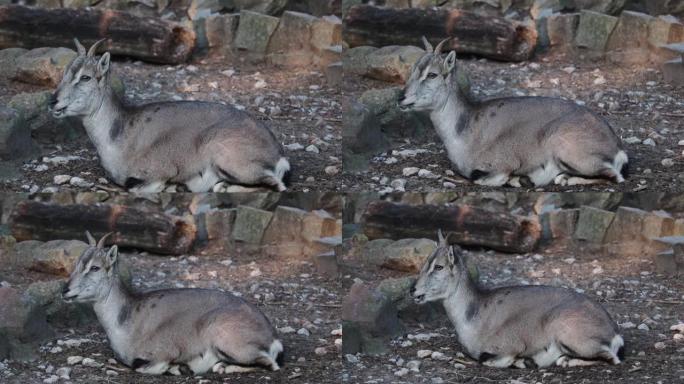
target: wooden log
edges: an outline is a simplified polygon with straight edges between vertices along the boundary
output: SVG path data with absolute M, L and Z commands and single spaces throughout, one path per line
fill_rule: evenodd
M 475 13 L 456 9 L 431 8 L 427 9 L 415 8 L 398 9 L 377 7 L 366 5 L 358 5 L 351 8 L 344 19 L 343 39 L 352 47 L 365 45 L 379 47 L 394 45 L 411 45 L 423 48 L 421 39 L 424 35 L 434 46 L 447 37 L 453 38 L 443 51 L 454 50 L 460 53 L 474 54 L 498 60 L 511 61 L 523 61 L 532 58 L 537 42 L 537 32 L 534 27 L 504 18 L 479 15 Z
M 188 60 L 195 46 L 195 34 L 193 30 L 180 24 L 156 18 L 138 17 L 126 12 L 104 9 L 83 8 L 79 9 L 62 8 L 54 9 L 34 8 L 16 5 L 0 6 L 0 49 L 13 47 L 32 48 L 51 46 L 74 48 L 73 38 L 78 38 L 86 47 L 103 38 L 109 38 L 102 44 L 101 51 L 107 50 L 114 55 L 128 56 L 151 62 L 177 64 Z
M 467 205 L 442 206 L 432 205 L 419 205 L 415 206 L 381 201 L 377 201 L 369 204 L 362 217 L 363 233 L 370 239 L 387 238 L 391 239 L 414 238 L 437 238 L 437 232 L 440 228 L 451 243 L 469 246 L 480 246 L 506 252 L 525 253 L 534 250 L 541 236 L 541 228 L 538 219 L 505 213 L 495 212 Z
M 9 223 L 12 234 L 18 241 L 33 240 L 46 241 L 60 239 L 77 239 L 85 241 L 85 230 L 89 231 L 98 239 L 106 233 L 114 232 L 108 239 L 107 244 L 116 244 L 121 247 L 130 247 L 148 251 L 153 253 L 177 255 L 187 253 L 193 245 L 197 231 L 194 222 L 180 217 L 159 213 L 148 212 L 122 205 L 95 204 L 87 205 L 81 204 L 61 205 L 30 201 L 22 201 L 17 204 L 11 214 Z

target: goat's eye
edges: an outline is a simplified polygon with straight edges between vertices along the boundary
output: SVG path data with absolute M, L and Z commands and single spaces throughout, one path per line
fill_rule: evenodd
M 84 76 L 81 76 L 80 81 L 86 82 L 92 79 L 91 78 L 91 77 L 86 75 L 82 75 Z
M 91 269 L 90 267 L 89 272 L 96 272 L 100 270 L 100 267 L 96 266 L 91 266 Z
M 427 78 L 428 79 L 434 79 L 438 77 L 438 74 L 434 73 L 428 73 Z
M 434 271 L 439 271 L 443 269 L 444 267 L 441 265 L 435 265 L 434 267 Z

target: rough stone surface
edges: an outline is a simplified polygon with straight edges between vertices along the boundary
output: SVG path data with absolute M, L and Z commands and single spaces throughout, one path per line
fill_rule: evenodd
M 363 257 L 372 263 L 383 267 L 408 272 L 418 272 L 426 260 L 436 247 L 436 243 L 428 239 L 403 239 L 396 241 L 386 241 L 386 239 L 379 239 L 368 242 L 363 250 Z
M 574 238 L 581 240 L 585 240 L 594 243 L 601 243 L 603 240 L 609 227 L 613 221 L 615 214 L 612 212 L 588 206 L 584 206 L 580 208 Z
M 306 213 L 302 220 L 301 235 L 303 239 L 310 242 L 319 238 L 341 236 L 335 218 L 327 212 L 323 210 L 316 210 L 311 212 Z
M 580 213 L 580 209 L 558 209 L 542 213 L 541 218 L 543 237 L 547 239 L 566 240 L 572 238 L 575 231 L 576 226 Z
M 282 206 L 278 206 L 275 210 L 273 217 L 266 231 L 262 243 L 267 244 L 300 243 L 302 240 L 302 230 L 303 222 L 307 212 L 298 208 Z
M 35 356 L 36 344 L 52 336 L 54 332 L 51 327 L 47 324 L 46 315 L 42 307 L 22 295 L 18 290 L 8 287 L 0 287 L 0 359 L 10 358 L 15 359 L 29 359 Z
M 366 169 L 372 156 L 389 148 L 389 143 L 382 131 L 377 116 L 361 103 L 356 102 L 352 102 L 346 106 L 344 114 L 346 117 L 343 122 L 343 167 L 346 172 L 356 172 Z
M 232 239 L 250 244 L 260 244 L 265 231 L 269 224 L 274 213 L 247 206 L 239 206 L 237 209 Z
M 571 13 L 569 14 L 555 14 L 547 18 L 547 32 L 549 39 L 549 44 L 556 49 L 557 47 L 565 49 L 570 48 L 573 44 L 579 23 L 580 17 L 580 13 Z
M 325 74 L 326 80 L 329 86 L 333 87 L 337 87 L 341 85 L 344 78 L 343 65 L 341 61 L 338 61 L 327 66 L 325 70 Z
M 337 277 L 339 273 L 339 266 L 335 251 L 323 253 L 314 256 L 314 264 L 318 273 L 326 276 L 333 277 Z
M 300 52 L 300 54 L 305 54 L 311 50 L 310 42 L 312 37 L 312 29 L 318 18 L 307 14 L 287 11 L 282 16 L 279 24 L 272 37 L 268 46 L 268 52 L 272 53 L 295 52 Z
M 224 245 L 230 241 L 236 214 L 236 209 L 221 209 L 219 210 L 214 210 L 210 211 L 205 214 L 205 226 L 207 234 L 207 241 L 214 241 Z
M 582 11 L 580 15 L 580 19 L 575 42 L 578 47 L 586 48 L 593 51 L 604 51 L 607 42 L 618 21 L 619 18 L 599 13 L 590 11 Z
M 8 48 L 0 50 L 0 77 L 7 78 L 14 78 L 17 69 L 16 62 L 17 58 L 29 51 L 22 48 Z
M 380 354 L 386 351 L 385 343 L 389 337 L 401 333 L 403 328 L 397 316 L 397 309 L 385 294 L 362 283 L 355 283 L 343 302 L 341 315 L 343 327 L 343 354 L 349 354 L 363 353 L 370 354 Z
M 239 22 L 239 14 L 228 14 L 226 15 L 218 14 L 207 17 L 205 21 L 205 27 L 208 46 L 210 49 L 217 50 L 221 52 L 228 52 L 233 47 L 233 43 L 235 39 Z
M 652 47 L 659 47 L 668 44 L 680 42 L 684 42 L 684 24 L 674 17 L 670 15 L 664 15 L 651 19 L 649 26 L 648 41 Z
M 16 72 L 13 79 L 19 81 L 39 85 L 54 87 L 58 85 L 66 67 L 76 56 L 76 52 L 67 48 L 59 48 L 45 47 L 33 49 L 16 58 Z
M 82 241 L 74 240 L 54 240 L 43 243 L 36 241 L 27 241 L 18 243 L 15 248 L 16 257 L 20 259 L 18 263 L 24 263 L 30 261 L 30 268 L 36 271 L 55 275 L 59 276 L 68 277 L 81 254 L 87 249 L 88 245 Z
M 259 54 L 265 54 L 270 40 L 279 23 L 279 19 L 275 17 L 249 11 L 242 11 L 240 14 L 240 20 L 235 41 L 235 46 L 240 49 Z
M 5 160 L 16 160 L 28 157 L 33 153 L 35 148 L 31 136 L 30 130 L 22 114 L 16 110 L 5 106 L 0 105 L 0 159 Z
M 412 46 L 387 46 L 376 50 L 367 57 L 368 67 L 365 72 L 366 76 L 379 80 L 390 82 L 405 83 L 408 79 L 413 65 L 426 53 L 422 49 Z
M 312 27 L 311 46 L 318 51 L 322 51 L 332 46 L 339 45 L 342 43 L 342 21 L 336 16 L 325 16 L 316 20 Z
M 662 71 L 665 81 L 670 84 L 677 86 L 684 86 L 684 62 L 682 58 L 677 59 L 666 62 L 662 65 Z
M 628 11 L 623 11 L 620 16 L 617 24 L 613 32 L 610 36 L 606 49 L 613 50 L 648 49 L 649 45 L 648 41 L 649 33 L 649 28 L 655 17 L 643 13 Z M 644 57 L 647 61 L 648 56 Z

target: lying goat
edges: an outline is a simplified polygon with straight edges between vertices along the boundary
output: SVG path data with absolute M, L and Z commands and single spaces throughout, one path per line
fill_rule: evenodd
M 53 115 L 58 118 L 73 116 L 79 117 L 96 148 L 103 167 L 115 183 L 135 192 L 162 192 L 167 183 L 185 184 L 191 192 L 208 192 L 219 182 L 252 186 L 264 184 L 281 191 L 287 189 L 283 180 L 290 168 L 280 145 L 268 127 L 248 114 L 233 107 L 216 103 L 193 101 L 160 102 L 134 106 L 129 106 L 120 101 L 111 88 L 110 79 L 110 55 L 107 51 L 99 60 L 94 56 L 99 42 L 95 43 L 87 53 L 81 44 L 75 40 L 79 55 L 67 66 L 62 80 L 52 98 L 50 105 Z
M 177 376 L 182 372 L 200 374 L 210 370 L 221 373 L 253 371 L 256 365 L 277 371 L 282 363 L 283 347 L 268 319 L 253 305 L 231 294 L 215 290 L 199 289 L 168 289 L 137 293 L 131 291 L 121 280 L 118 270 L 118 252 L 116 244 L 107 250 L 103 247 L 106 235 L 97 244 L 91 235 L 87 233 L 90 245 L 80 257 L 63 292 L 63 298 L 68 301 L 93 303 L 95 312 L 106 333 L 117 360 L 138 372 L 152 374 L 170 373 Z
M 487 289 L 479 287 L 469 275 L 460 248 L 448 245 L 439 231 L 439 246 L 427 260 L 410 292 L 416 303 L 421 304 L 432 301 L 442 301 L 449 318 L 456 328 L 458 339 L 469 355 L 485 365 L 495 367 L 524 367 L 529 366 L 546 367 L 554 364 L 562 366 L 590 365 L 602 360 L 618 365 L 623 357 L 623 339 L 618 333 L 618 328 L 604 308 L 586 296 L 572 290 L 546 286 L 518 286 Z
M 428 111 L 433 124 L 446 149 L 449 158 L 460 174 L 477 184 L 489 186 L 520 185 L 520 177 L 527 177 L 536 186 L 543 186 L 553 182 L 562 185 L 586 184 L 609 180 L 619 183 L 624 181 L 628 159 L 618 136 L 606 122 L 587 108 L 570 101 L 546 97 L 506 97 L 480 101 L 471 100 L 460 88 L 457 82 L 457 70 L 456 54 L 452 51 L 444 59 L 440 51 L 447 40 L 440 43 L 435 50 L 424 38 L 427 52 L 415 65 L 399 101 L 400 108 L 405 111 Z

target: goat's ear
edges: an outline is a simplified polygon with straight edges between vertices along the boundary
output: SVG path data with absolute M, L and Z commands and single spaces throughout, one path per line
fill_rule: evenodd
M 444 60 L 443 63 L 443 74 L 448 74 L 452 72 L 456 65 L 456 53 L 455 51 L 451 51 Z
M 99 78 L 102 78 L 109 71 L 110 67 L 110 53 L 106 51 L 99 60 L 97 66 L 97 73 Z
M 433 53 L 434 51 L 434 49 L 432 45 L 427 39 L 425 36 L 422 36 L 422 42 L 423 42 L 426 53 Z
M 87 232 L 86 230 L 86 235 L 89 245 L 94 247 L 97 245 L 97 241 L 95 239 L 88 230 Z
M 118 247 L 114 244 L 108 251 L 106 255 L 106 263 L 108 267 L 111 267 L 115 265 L 118 259 Z

